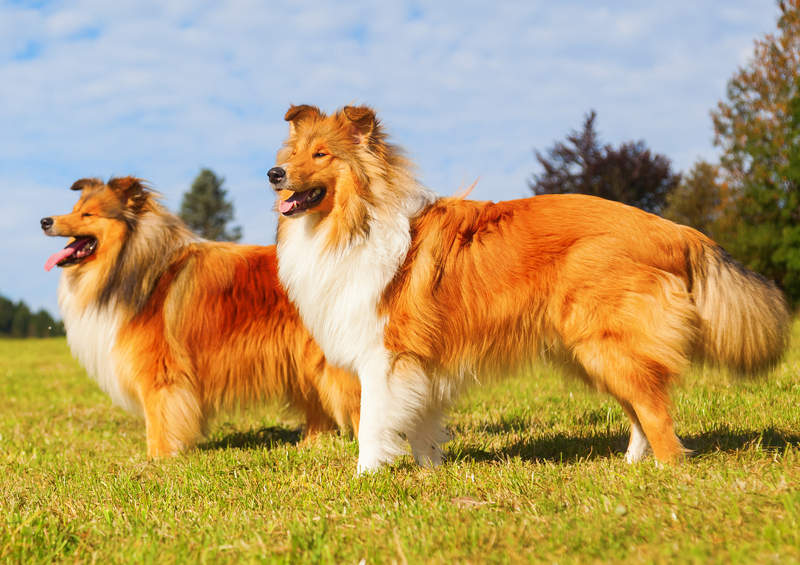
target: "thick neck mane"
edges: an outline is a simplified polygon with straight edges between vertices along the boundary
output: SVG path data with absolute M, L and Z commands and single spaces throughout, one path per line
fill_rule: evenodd
M 423 186 L 416 180 L 413 164 L 406 158 L 402 149 L 380 138 L 369 145 L 362 147 L 358 153 L 357 181 L 369 187 L 372 218 L 381 221 L 383 215 L 399 214 L 408 218 L 415 216 L 420 210 L 435 200 L 437 195 Z
M 104 260 L 95 285 L 96 293 L 90 304 L 100 308 L 109 306 L 125 308 L 131 316 L 137 314 L 145 305 L 159 279 L 173 262 L 178 251 L 198 239 L 179 218 L 161 206 L 156 196 L 150 193 L 143 207 L 135 214 L 126 211 L 122 220 L 125 226 L 118 253 Z M 89 273 L 75 272 L 69 282 L 77 289 L 89 281 L 81 280 L 90 277 Z
M 352 178 L 341 181 L 345 186 L 338 186 L 337 190 L 344 191 L 338 207 L 325 220 L 327 231 L 327 248 L 340 252 L 345 251 L 347 247 L 364 242 L 371 234 L 393 228 L 408 232 L 408 221 L 437 199 L 436 195 L 416 180 L 412 164 L 398 147 L 380 140 L 373 145 L 360 147 L 350 160 Z

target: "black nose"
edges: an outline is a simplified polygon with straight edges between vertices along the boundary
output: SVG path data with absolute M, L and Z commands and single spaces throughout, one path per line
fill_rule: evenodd
M 283 168 L 279 167 L 273 167 L 267 172 L 269 180 L 272 184 L 277 184 L 281 182 L 286 176 L 286 172 Z
M 43 230 L 46 230 L 50 228 L 53 224 L 53 219 L 50 217 L 45 217 L 40 220 L 40 223 Z

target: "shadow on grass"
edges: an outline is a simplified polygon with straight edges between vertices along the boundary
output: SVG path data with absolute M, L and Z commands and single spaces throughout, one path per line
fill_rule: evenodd
M 253 429 L 243 432 L 236 431 L 228 434 L 221 438 L 204 442 L 198 445 L 199 450 L 213 450 L 230 448 L 243 449 L 272 448 L 279 445 L 289 444 L 296 445 L 303 439 L 303 428 L 289 428 L 278 426 L 271 426 L 258 429 Z
M 468 444 L 456 445 L 449 449 L 449 459 L 478 461 L 497 461 L 518 457 L 524 460 L 537 461 L 570 462 L 617 456 L 627 448 L 628 433 L 599 433 L 579 436 L 567 434 L 556 434 L 541 438 L 525 438 L 495 449 Z M 682 436 L 683 443 L 695 456 L 719 452 L 732 452 L 753 448 L 765 451 L 781 452 L 791 447 L 800 448 L 800 434 L 788 433 L 775 428 L 760 430 L 734 430 L 724 425 L 698 434 Z M 271 426 L 242 432 L 234 431 L 222 437 L 199 444 L 198 450 L 273 448 L 279 445 L 298 445 L 303 438 L 303 429 L 278 426 Z M 492 434 L 501 435 L 535 427 L 529 422 L 525 425 L 516 419 L 505 426 L 495 424 L 480 428 Z M 453 436 L 457 441 L 461 434 L 457 430 Z
M 594 459 L 600 457 L 609 457 L 624 449 L 628 437 L 621 434 L 601 434 L 590 436 L 579 436 L 558 434 L 544 438 L 528 438 L 517 441 L 496 449 L 486 449 L 480 446 L 462 445 L 451 448 L 448 454 L 448 459 L 463 460 L 469 460 L 478 462 L 491 461 L 497 461 L 518 457 L 524 460 L 537 461 L 572 462 L 583 459 Z
M 714 429 L 698 434 L 687 436 L 683 439 L 684 445 L 698 455 L 716 452 L 732 452 L 752 448 L 768 451 L 782 452 L 791 447 L 800 447 L 800 434 L 790 433 L 771 427 L 761 430 L 733 430 L 726 426 L 721 426 Z
M 518 457 L 524 460 L 537 461 L 570 462 L 616 456 L 624 452 L 627 446 L 628 433 L 600 433 L 580 436 L 564 434 L 557 434 L 542 438 L 525 438 L 494 450 L 472 445 L 461 445 L 450 449 L 449 457 L 456 460 L 495 461 Z M 712 430 L 682 437 L 683 444 L 695 456 L 719 452 L 732 452 L 754 448 L 764 451 L 781 452 L 791 447 L 800 448 L 800 435 L 771 428 L 759 431 L 753 430 L 733 430 L 727 427 L 719 427 Z M 456 440 L 459 434 L 454 434 Z

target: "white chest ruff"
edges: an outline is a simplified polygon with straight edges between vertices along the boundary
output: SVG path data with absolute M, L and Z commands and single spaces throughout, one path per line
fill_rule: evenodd
M 113 308 L 99 308 L 91 307 L 84 309 L 79 306 L 78 298 L 70 289 L 63 275 L 59 287 L 59 304 L 64 320 L 68 343 L 72 352 L 87 372 L 110 397 L 113 403 L 134 414 L 142 415 L 142 408 L 138 399 L 128 394 L 121 385 L 113 351 L 120 323 L 119 316 L 114 313 Z
M 324 230 L 312 230 L 307 216 L 289 221 L 283 236 L 278 244 L 279 276 L 290 297 L 297 307 L 304 322 L 331 362 L 356 372 L 376 354 L 385 354 L 383 339 L 386 318 L 378 315 L 377 308 L 382 294 L 406 256 L 410 243 L 407 218 L 399 217 L 394 225 L 374 226 L 368 238 L 350 246 L 340 252 L 330 252 L 324 246 Z

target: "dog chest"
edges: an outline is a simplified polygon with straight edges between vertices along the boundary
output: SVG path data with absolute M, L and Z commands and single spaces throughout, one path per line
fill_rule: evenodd
M 377 312 L 378 304 L 384 290 L 393 277 L 407 252 L 410 240 L 406 223 L 406 228 L 372 230 L 369 237 L 342 250 L 331 251 L 325 247 L 323 233 L 309 229 L 307 217 L 289 221 L 278 244 L 279 276 L 290 297 L 297 307 L 304 322 L 322 348 L 329 360 L 354 371 L 363 357 L 383 348 L 383 331 L 387 320 Z
M 70 291 L 69 286 L 62 278 L 59 288 L 59 304 L 64 320 L 68 343 L 72 352 L 87 372 L 110 397 L 113 403 L 134 414 L 142 415 L 141 404 L 121 386 L 115 364 L 113 349 L 120 323 L 119 316 L 114 313 L 112 308 L 81 307 L 78 302 L 78 296 Z

